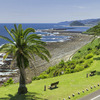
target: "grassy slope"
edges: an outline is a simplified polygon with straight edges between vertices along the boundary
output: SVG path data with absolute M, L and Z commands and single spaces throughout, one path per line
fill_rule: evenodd
M 39 100 L 40 97 L 40 100 L 44 99 L 53 100 L 62 100 L 63 98 L 67 98 L 72 95 L 72 93 L 76 94 L 77 98 L 79 98 L 81 96 L 83 96 L 83 93 L 81 91 L 86 89 L 87 87 L 89 90 L 89 92 L 86 93 L 90 93 L 90 85 L 91 86 L 98 85 L 96 84 L 100 83 L 100 63 L 99 63 L 100 61 L 98 60 L 100 56 L 95 56 L 96 60 L 95 58 L 94 63 L 92 63 L 91 67 L 88 68 L 83 71 L 71 74 L 63 75 L 58 77 L 52 78 L 50 78 L 42 80 L 33 81 L 32 84 L 27 85 L 29 93 L 25 94 L 27 95 L 22 95 L 20 96 L 16 95 L 18 87 L 18 84 L 14 84 L 6 87 L 1 87 L 0 90 L 0 100 L 9 100 L 10 97 L 10 100 L 30 100 L 34 99 Z M 43 89 L 44 85 L 49 86 L 50 84 L 51 83 L 57 81 L 59 81 L 60 82 L 57 89 L 49 90 L 48 88 L 47 91 L 43 91 Z M 96 75 L 92 77 L 86 78 L 86 74 L 90 71 L 93 71 L 91 70 L 97 70 L 97 74 Z M 81 95 L 79 96 L 77 94 L 77 92 L 81 92 Z M 97 87 L 96 89 L 92 89 L 94 90 L 98 89 Z M 75 98 L 71 99 L 74 100 L 75 100 Z M 93 92 L 92 90 L 91 92 Z
M 69 74 L 64 75 L 53 78 L 51 78 L 40 80 L 33 81 L 32 83 L 27 85 L 27 86 L 29 93 L 28 93 L 25 95 L 17 95 L 18 84 L 14 84 L 6 87 L 0 87 L 0 100 L 10 100 L 8 99 L 13 100 L 63 100 L 64 97 L 67 100 L 68 96 L 71 96 L 72 99 L 70 100 L 78 100 L 75 98 L 79 98 L 83 96 L 100 88 L 100 87 L 97 87 L 98 82 L 100 84 L 100 55 L 94 57 L 94 62 L 90 65 L 92 66 L 80 72 Z M 58 81 L 60 82 L 57 89 L 49 90 L 48 88 L 47 91 L 43 91 L 44 85 L 48 86 L 47 87 L 53 82 L 55 82 Z M 90 72 L 91 71 L 93 70 L 97 70 L 97 71 L 96 75 L 92 77 L 86 78 L 86 74 Z M 96 88 L 92 90 L 91 91 L 90 86 L 93 86 L 96 85 Z M 73 93 L 77 96 L 73 97 L 72 97 L 72 93 Z M 84 89 L 88 88 L 89 90 L 88 92 Z M 85 90 L 85 93 L 82 93 L 82 90 Z M 81 48 L 84 50 L 85 53 L 85 51 L 86 46 L 85 48 Z M 79 95 L 76 93 L 80 92 L 81 94 Z
M 100 42 L 100 40 L 97 39 L 92 42 L 87 44 L 80 49 L 81 52 L 79 53 L 77 52 L 74 54 L 72 59 L 75 59 L 73 58 L 77 59 L 75 57 L 77 56 L 81 56 L 81 58 L 83 54 L 83 56 L 87 54 L 87 48 L 91 48 L 94 49 L 96 45 L 98 45 Z

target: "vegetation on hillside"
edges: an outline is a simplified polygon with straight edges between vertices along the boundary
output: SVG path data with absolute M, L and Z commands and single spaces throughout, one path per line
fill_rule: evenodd
M 100 35 L 100 22 L 99 24 L 89 29 L 85 32 L 83 32 L 91 35 Z
M 91 43 L 88 44 L 79 50 L 77 52 L 73 57 L 72 60 L 70 60 L 66 62 L 65 63 L 62 59 L 60 63 L 54 66 L 49 67 L 49 68 L 38 76 L 33 78 L 33 80 L 37 80 L 47 78 L 59 76 L 65 74 L 73 73 L 81 71 L 85 69 L 86 68 L 90 67 L 91 63 L 93 63 L 93 58 L 95 55 L 99 55 L 100 53 L 100 41 L 97 39 L 95 40 Z
M 100 84 L 100 55 L 97 55 L 93 57 L 93 61 L 94 60 L 90 67 L 80 72 L 70 74 L 66 74 L 56 77 L 44 79 L 38 80 L 33 81 L 31 84 L 27 84 L 27 86 L 28 90 L 29 90 L 27 94 L 23 95 L 18 95 L 17 92 L 18 84 L 12 84 L 9 86 L 4 87 L 0 87 L 0 100 L 63 100 L 65 97 L 65 100 L 77 100 L 82 97 L 95 91 L 99 89 L 100 89 L 100 86 L 97 86 L 97 84 Z M 48 89 L 48 86 L 52 83 L 56 82 L 59 81 L 58 88 L 55 88 L 51 90 L 52 89 Z M 94 76 L 86 78 L 87 73 L 91 73 L 89 72 L 94 70 L 96 70 L 96 74 Z M 46 85 L 46 91 L 44 91 L 44 85 Z M 73 98 L 72 94 L 76 94 L 75 95 Z M 69 95 L 71 98 L 72 99 L 68 99 Z M 85 90 L 88 89 L 88 91 Z M 82 92 L 83 90 L 84 92 L 84 93 Z M 79 92 L 80 94 L 77 93 Z M 95 89 L 94 87 L 95 85 Z M 92 90 L 91 88 L 92 86 Z
M 84 26 L 84 24 L 78 21 L 74 21 L 69 25 L 72 26 Z
M 17 66 L 19 68 L 20 76 L 19 86 L 18 90 L 18 94 L 23 94 L 27 93 L 26 83 L 26 79 L 25 70 L 28 66 L 29 68 L 29 62 L 35 59 L 34 56 L 34 55 L 38 55 L 41 59 L 48 61 L 49 61 L 48 57 L 50 57 L 50 55 L 49 51 L 45 48 L 44 49 L 44 45 L 47 43 L 41 41 L 41 36 L 39 36 L 36 34 L 30 34 L 28 33 L 32 33 L 36 31 L 32 28 L 28 28 L 25 30 L 22 29 L 22 25 L 20 23 L 17 28 L 16 24 L 15 26 L 14 24 L 15 29 L 11 29 L 11 31 L 8 30 L 6 26 L 5 27 L 6 31 L 8 32 L 12 39 L 12 40 L 6 37 L 0 35 L 0 39 L 1 38 L 6 40 L 11 43 L 4 44 L 4 45 L 0 47 L 0 52 L 5 53 L 7 54 L 4 56 L 4 60 L 8 55 L 13 55 L 13 60 L 16 60 Z

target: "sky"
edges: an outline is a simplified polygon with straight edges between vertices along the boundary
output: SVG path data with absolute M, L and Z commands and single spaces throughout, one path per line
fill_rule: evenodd
M 100 0 L 0 0 L 0 23 L 56 23 L 65 21 L 78 20 L 87 19 L 91 19 L 100 18 Z

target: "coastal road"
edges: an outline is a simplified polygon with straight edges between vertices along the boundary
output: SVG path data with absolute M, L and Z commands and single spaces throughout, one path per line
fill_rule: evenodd
M 97 91 L 90 94 L 78 100 L 100 100 L 100 90 L 97 90 Z

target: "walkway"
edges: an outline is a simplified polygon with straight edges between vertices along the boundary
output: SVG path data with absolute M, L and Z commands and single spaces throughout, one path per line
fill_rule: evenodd
M 97 90 L 97 91 L 90 94 L 78 100 L 100 100 L 100 90 Z

